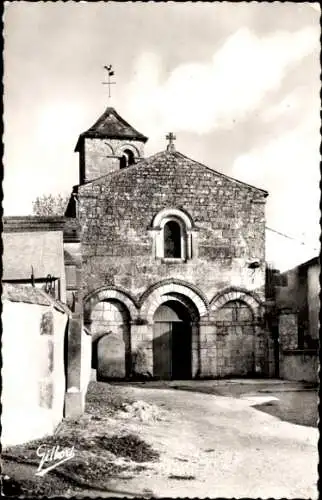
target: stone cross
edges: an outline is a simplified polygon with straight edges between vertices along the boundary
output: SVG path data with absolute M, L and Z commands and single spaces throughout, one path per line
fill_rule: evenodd
M 107 71 L 108 75 L 108 81 L 106 82 L 102 82 L 102 84 L 104 84 L 108 85 L 108 96 L 110 99 L 111 95 L 111 85 L 116 84 L 116 82 L 112 82 L 110 78 L 114 75 L 114 70 L 112 69 L 112 65 L 107 65 L 109 66 L 104 66 L 104 69 Z
M 167 146 L 167 151 L 172 152 L 176 151 L 175 150 L 175 146 L 173 141 L 176 140 L 176 136 L 171 132 L 170 133 L 166 135 L 166 138 L 169 142 Z

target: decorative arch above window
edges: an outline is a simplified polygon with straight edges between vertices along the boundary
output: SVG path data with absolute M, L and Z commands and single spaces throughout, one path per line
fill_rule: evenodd
M 120 169 L 122 169 L 132 165 L 136 163 L 136 162 L 140 157 L 139 151 L 138 150 L 134 145 L 125 143 L 116 151 L 116 155 L 119 157 L 120 165 Z
M 158 258 L 167 261 L 185 261 L 193 257 L 193 247 L 196 248 L 195 241 L 195 232 L 196 232 L 191 219 L 186 213 L 178 209 L 163 209 L 154 217 L 151 229 L 154 245 L 153 244 L 155 258 Z

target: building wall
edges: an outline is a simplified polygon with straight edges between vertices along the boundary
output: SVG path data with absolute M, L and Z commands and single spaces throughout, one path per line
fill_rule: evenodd
M 276 288 L 275 296 L 276 306 L 278 310 L 288 310 L 293 312 L 297 317 L 298 330 L 289 333 L 291 343 L 293 347 L 298 344 L 298 338 L 302 336 L 305 339 L 318 339 L 319 325 L 319 315 L 320 305 L 319 296 L 320 286 L 319 282 L 320 266 L 318 260 L 314 260 L 283 273 L 286 278 L 286 285 Z M 285 349 L 291 348 L 288 341 L 284 346 Z M 304 345 L 298 347 L 305 347 L 305 341 Z
M 287 285 L 283 287 L 277 287 L 275 296 L 280 349 L 280 377 L 292 380 L 302 380 L 313 382 L 318 382 L 318 353 L 317 344 L 319 337 L 319 314 L 320 306 L 319 295 L 320 287 L 319 282 L 320 266 L 316 258 L 284 273 L 287 280 Z
M 77 242 L 64 242 L 64 257 L 66 280 L 66 302 L 68 306 L 72 311 L 74 310 L 76 301 L 80 300 L 79 294 L 81 285 L 81 268 L 82 264 L 81 251 L 81 247 L 80 243 L 76 241 Z
M 144 145 L 142 142 L 133 140 L 126 140 L 108 139 L 104 140 L 95 138 L 85 138 L 84 143 L 85 164 L 84 163 L 85 174 L 85 178 L 87 181 L 92 180 L 120 169 L 120 163 L 119 159 L 122 155 L 122 151 L 128 148 L 134 151 L 135 157 L 139 158 L 143 156 L 144 149 Z
M 60 300 L 66 303 L 66 287 L 63 246 L 63 231 L 27 231 L 16 232 L 6 232 L 2 233 L 3 243 L 3 280 L 17 280 L 17 282 L 31 278 L 32 266 L 35 278 L 46 278 L 49 274 L 60 279 Z
M 65 388 L 64 341 L 68 319 L 68 315 L 46 306 L 3 300 L 2 323 L 3 327 L 2 344 L 2 394 L 1 398 L 2 408 L 2 435 L 1 440 L 3 446 L 18 444 L 53 433 L 55 428 L 63 417 Z
M 297 311 L 305 307 L 307 298 L 306 279 L 301 279 L 298 266 L 296 268 L 288 270 L 288 271 L 282 274 L 286 279 L 284 286 L 280 286 L 276 287 L 276 304 L 279 309 L 291 309 Z
M 319 297 L 320 289 L 320 265 L 317 263 L 308 268 L 308 279 L 307 283 L 308 303 L 308 308 L 309 330 L 310 336 L 314 339 L 319 339 L 319 323 L 320 301 Z
M 192 376 L 222 376 L 231 374 L 234 370 L 231 344 L 225 335 L 230 326 L 236 336 L 247 330 L 247 325 L 232 325 L 233 321 L 223 320 L 217 310 L 227 302 L 240 300 L 250 306 L 253 322 L 248 332 L 251 353 L 245 356 L 245 366 L 240 367 L 241 374 L 248 373 L 251 359 L 252 370 L 261 373 L 267 372 L 268 340 L 262 320 L 261 302 L 265 296 L 265 193 L 229 179 L 181 155 L 161 153 L 134 166 L 79 187 L 79 214 L 82 231 L 83 286 L 87 311 L 85 319 L 94 334 L 102 325 L 107 328 L 99 342 L 97 356 L 109 356 L 112 351 L 118 367 L 118 376 L 123 376 L 126 371 L 126 352 L 125 340 L 119 332 L 129 327 L 133 370 L 137 373 L 153 375 L 153 315 L 156 307 L 165 301 L 168 295 L 183 304 L 195 319 L 192 334 Z M 154 223 L 155 217 L 162 209 L 178 209 L 191 221 L 192 257 L 173 262 L 158 257 Z M 117 332 L 106 325 L 104 314 L 115 300 L 126 306 L 129 320 L 119 324 Z M 255 259 L 260 266 L 252 271 L 247 265 Z M 106 365 L 103 371 L 111 376 Z M 252 298 L 252 292 L 257 296 L 256 300 Z M 236 340 L 236 353 L 239 344 Z
M 242 287 L 256 291 L 263 296 L 265 279 L 264 249 L 265 233 L 264 197 L 262 192 L 243 186 L 183 157 L 177 158 L 174 164 L 170 155 L 143 163 L 79 188 L 79 210 L 82 229 L 83 281 L 85 294 L 102 286 L 112 284 L 124 288 L 139 296 L 151 285 L 166 278 L 175 277 L 198 286 L 209 298 L 228 286 Z M 168 263 L 154 257 L 153 234 L 149 229 L 156 214 L 161 210 L 169 207 L 178 208 L 188 213 L 197 228 L 194 234 L 193 259 L 179 263 Z M 261 267 L 252 272 L 246 265 L 253 259 L 261 260 Z
M 304 351 L 287 351 L 283 353 L 283 361 L 281 364 L 281 378 L 289 380 L 302 381 L 314 383 L 318 382 L 319 359 L 316 352 Z

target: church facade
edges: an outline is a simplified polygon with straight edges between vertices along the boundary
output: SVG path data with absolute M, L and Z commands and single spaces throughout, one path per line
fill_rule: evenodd
M 164 151 L 145 158 L 144 148 L 147 138 L 132 127 L 112 108 L 108 108 L 97 122 L 79 137 L 76 148 L 79 155 L 79 185 L 74 187 L 75 208 L 68 213 L 78 219 L 80 229 L 84 324 L 92 339 L 92 364 L 99 380 L 150 377 L 165 379 L 272 375 L 272 349 L 270 337 L 265 326 L 265 205 L 267 192 L 229 177 L 189 158 L 175 149 L 172 133 L 168 135 L 169 143 Z

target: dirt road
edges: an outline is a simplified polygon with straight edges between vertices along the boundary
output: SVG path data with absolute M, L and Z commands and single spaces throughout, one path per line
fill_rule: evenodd
M 126 423 L 128 430 L 136 433 L 161 452 L 160 462 L 153 464 L 135 478 L 124 481 L 124 484 L 116 483 L 117 489 L 132 491 L 136 494 L 144 494 L 148 491 L 155 497 L 207 497 L 284 497 L 317 498 L 317 475 L 318 455 L 317 450 L 318 430 L 281 421 L 275 417 L 252 408 L 250 401 L 227 397 L 165 389 L 127 387 L 126 391 L 136 399 L 159 405 L 166 410 L 165 420 L 157 422 L 142 422 L 131 420 Z

